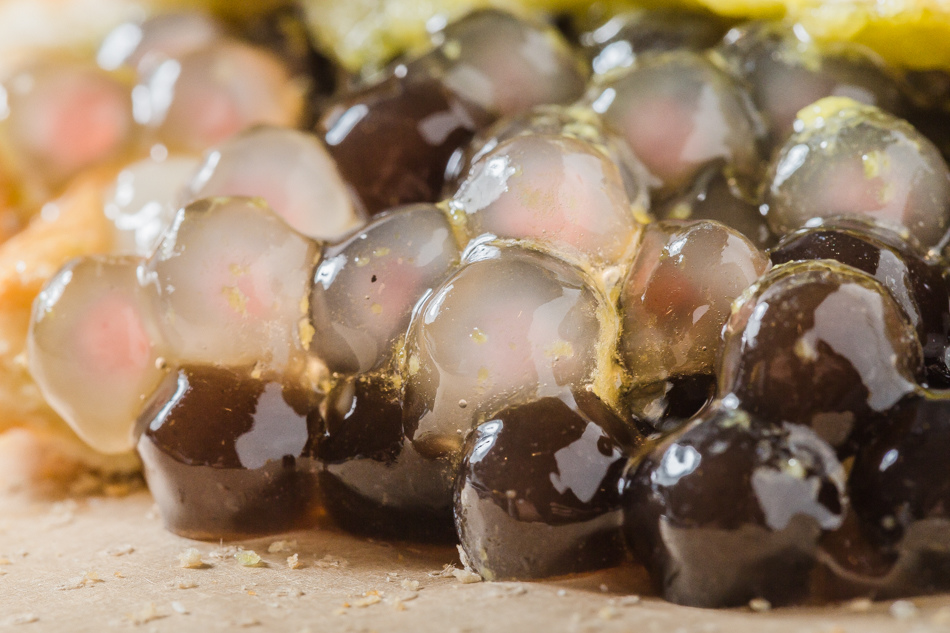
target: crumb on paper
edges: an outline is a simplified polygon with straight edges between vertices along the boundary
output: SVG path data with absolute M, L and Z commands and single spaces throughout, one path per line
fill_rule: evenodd
M 890 605 L 889 612 L 892 617 L 899 620 L 906 620 L 914 618 L 918 615 L 918 609 L 914 603 L 908 600 L 897 600 Z
M 749 601 L 748 605 L 751 610 L 758 613 L 770 611 L 772 608 L 771 602 L 763 598 L 754 598 Z
M 13 565 L 12 561 L 8 558 L 0 556 L 0 566 Z
M 340 568 L 347 567 L 349 563 L 344 559 L 335 557 L 327 553 L 321 560 L 315 562 L 313 566 L 320 568 Z
M 130 554 L 134 552 L 134 547 L 130 544 L 123 544 L 110 547 L 102 551 L 101 554 L 108 556 L 118 557 Z
M 195 548 L 189 548 L 178 554 L 179 563 L 181 568 L 196 569 L 201 568 L 205 565 L 202 559 L 200 551 Z
M 563 597 L 567 595 L 567 591 L 564 589 L 559 589 L 556 593 L 557 596 L 559 597 Z
M 253 550 L 239 550 L 234 556 L 235 560 L 243 567 L 259 567 L 264 565 L 264 563 L 260 556 Z
M 453 577 L 455 571 L 458 571 L 454 564 L 448 563 L 443 566 L 442 570 L 432 572 L 428 572 L 427 575 L 431 577 L 440 577 L 444 578 Z
M 166 617 L 158 611 L 154 602 L 151 602 L 144 605 L 137 611 L 127 615 L 127 619 L 135 625 L 141 625 L 161 618 Z
M 71 578 L 56 588 L 59 590 L 73 590 L 104 582 L 96 572 L 87 571 L 78 576 Z
M 611 620 L 615 618 L 619 615 L 619 611 L 614 607 L 610 605 L 606 605 L 599 610 L 597 614 L 600 619 L 605 620 Z
M 271 543 L 267 549 L 268 553 L 272 553 L 290 552 L 297 548 L 297 540 L 278 540 Z
M 236 622 L 237 626 L 244 628 L 248 628 L 258 626 L 262 624 L 260 620 L 253 616 L 249 616 L 241 619 Z
M 464 569 L 454 569 L 452 574 L 460 584 L 468 584 L 482 582 L 483 578 L 476 572 Z
M 241 550 L 234 546 L 223 546 L 223 545 L 209 552 L 209 558 L 222 561 L 234 558 L 235 555 Z
M 299 559 L 299 556 L 296 552 L 292 555 L 287 557 L 286 560 L 287 567 L 290 569 L 300 569 L 303 565 Z
M 847 609 L 854 612 L 865 612 L 871 609 L 873 602 L 868 598 L 857 598 L 847 602 Z
M 179 577 L 173 581 L 168 584 L 168 588 L 173 589 L 189 589 L 198 587 L 198 583 L 193 580 L 187 578 Z
M 28 612 L 24 613 L 14 614 L 1 620 L 0 621 L 0 626 L 8 626 L 28 624 L 36 622 L 40 619 L 33 613 Z
M 619 606 L 628 607 L 639 605 L 641 602 L 641 596 L 634 594 L 629 595 L 621 597 L 618 601 Z
M 276 597 L 299 597 L 305 594 L 303 591 L 299 589 L 291 587 L 279 587 L 274 591 L 273 595 Z
M 360 608 L 367 607 L 378 603 L 382 601 L 382 598 L 378 591 L 370 591 L 365 593 L 363 597 L 353 601 L 352 606 Z
M 418 591 L 421 587 L 420 582 L 416 580 L 403 579 L 400 583 L 400 586 L 404 589 L 411 591 Z
M 391 599 L 390 603 L 394 610 L 399 611 L 405 611 L 406 607 L 403 600 L 399 597 Z
M 178 601 L 173 601 L 170 606 L 173 611 L 179 614 L 185 615 L 189 614 L 189 612 L 182 602 Z

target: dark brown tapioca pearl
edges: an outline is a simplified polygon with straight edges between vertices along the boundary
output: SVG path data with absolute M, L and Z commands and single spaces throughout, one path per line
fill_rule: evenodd
M 693 52 L 680 51 L 644 57 L 640 63 L 592 91 L 587 98 L 594 110 L 603 115 L 605 121 L 619 131 L 651 175 L 651 189 L 667 195 L 691 181 L 699 171 L 713 163 L 724 162 L 731 175 L 751 181 L 756 178 L 761 162 L 758 144 L 763 129 L 745 92 L 731 75 L 711 62 L 708 57 Z
M 730 25 L 718 15 L 699 10 L 691 11 L 676 9 L 634 10 L 611 17 L 608 21 L 581 35 L 580 42 L 591 59 L 594 72 L 601 75 L 615 70 L 632 66 L 641 54 L 685 49 L 699 51 L 715 46 L 727 31 Z
M 310 296 L 310 321 L 315 331 L 309 349 L 334 372 L 367 372 L 390 355 L 396 338 L 405 333 L 412 309 L 427 291 L 437 286 L 458 262 L 460 254 L 452 226 L 444 213 L 433 205 L 419 204 L 399 208 L 378 216 L 365 228 L 342 243 L 327 248 L 316 270 Z
M 947 372 L 944 358 L 947 346 L 950 323 L 950 300 L 947 287 L 938 268 L 928 263 L 920 253 L 897 236 L 879 228 L 869 226 L 865 231 L 860 224 L 853 222 L 836 224 L 834 220 L 829 220 L 816 227 L 803 229 L 787 236 L 770 252 L 773 264 L 820 259 L 832 259 L 861 270 L 877 279 L 891 294 L 916 330 L 923 349 L 924 362 L 929 374 L 936 372 L 934 379 L 940 380 Z
M 318 510 L 316 466 L 307 450 L 309 438 L 322 432 L 312 426 L 320 419 L 308 419 L 308 412 L 316 405 L 312 392 L 282 382 L 251 378 L 239 372 L 211 367 L 191 366 L 170 374 L 138 421 L 144 429 L 138 445 L 148 483 L 168 529 L 183 536 L 205 539 L 236 538 L 244 535 L 278 533 L 310 523 Z
M 573 404 L 552 397 L 506 409 L 477 427 L 468 440 L 456 487 L 455 504 L 456 525 L 461 543 L 474 569 L 488 580 L 540 578 L 614 566 L 623 561 L 619 483 L 626 460 L 623 437 L 626 433 L 619 418 L 604 416 L 595 421 L 579 412 Z
M 732 301 L 769 269 L 768 257 L 737 232 L 717 222 L 705 221 L 684 222 L 668 221 L 649 225 L 644 232 L 637 254 L 622 287 L 620 300 L 623 322 L 620 349 L 634 386 L 640 388 L 667 380 L 671 377 L 712 372 L 720 344 L 722 328 L 728 317 Z
M 718 367 L 719 395 L 733 394 L 749 413 L 775 424 L 785 421 L 809 426 L 843 455 L 851 454 L 860 443 L 886 429 L 891 409 L 906 395 L 914 391 L 922 370 L 920 345 L 915 332 L 897 303 L 879 282 L 859 270 L 828 260 L 779 265 L 740 297 L 724 330 L 724 342 Z
M 839 44 L 822 47 L 811 41 L 802 40 L 783 23 L 753 23 L 733 29 L 725 36 L 720 52 L 737 73 L 751 84 L 753 100 L 766 117 L 772 144 L 781 144 L 792 132 L 797 111 L 815 101 L 828 96 L 846 97 L 895 113 L 902 112 L 903 104 L 897 83 L 877 56 L 869 50 L 855 44 Z
M 950 448 L 950 393 L 922 391 L 903 404 L 895 414 L 898 422 L 894 429 L 862 447 L 858 452 L 849 479 L 850 492 L 855 510 L 881 542 L 896 544 L 906 537 L 918 524 L 943 525 L 943 543 L 950 534 L 950 471 L 946 457 Z
M 924 246 L 933 246 L 944 236 L 950 223 L 950 171 L 936 147 L 909 124 L 877 108 L 844 98 L 826 98 L 799 111 L 795 132 L 774 156 L 766 176 L 765 200 L 769 225 L 776 234 L 783 235 L 817 218 L 847 216 L 876 221 L 899 232 L 907 231 Z
M 589 71 L 581 59 L 557 30 L 547 25 L 494 9 L 475 10 L 434 35 L 434 40 L 438 45 L 429 55 L 411 65 L 437 77 L 451 90 L 467 101 L 478 105 L 495 116 L 509 116 L 524 112 L 536 105 L 574 102 L 583 92 Z
M 316 132 L 324 139 L 342 174 L 361 199 L 367 212 L 374 214 L 401 204 L 437 201 L 441 195 L 447 163 L 455 151 L 469 141 L 477 129 L 489 121 L 478 108 L 461 100 L 435 79 L 413 75 L 401 78 L 395 76 L 346 96 L 328 109 L 316 127 Z
M 768 425 L 741 410 L 723 407 L 713 410 L 658 444 L 638 465 L 627 472 L 623 487 L 624 527 L 627 540 L 637 558 L 646 565 L 656 586 L 667 600 L 691 606 L 720 607 L 744 605 L 752 598 L 764 598 L 777 605 L 799 601 L 808 596 L 809 575 L 814 566 L 817 543 L 823 531 L 838 529 L 846 509 L 845 474 L 832 448 L 809 429 L 793 424 Z
M 758 248 L 765 249 L 774 245 L 776 240 L 758 204 L 738 187 L 731 183 L 720 165 L 714 165 L 698 173 L 691 183 L 678 192 L 653 205 L 651 211 L 657 218 L 665 220 L 712 220 L 720 222 L 744 235 Z
M 455 471 L 454 463 L 447 460 L 425 459 L 415 452 L 404 433 L 402 396 L 389 380 L 376 373 L 339 379 L 312 417 L 319 418 L 311 426 L 322 430 L 320 434 L 311 438 L 311 449 L 324 466 L 320 474 L 320 487 L 326 511 L 342 527 L 362 534 L 418 540 L 436 539 L 442 541 L 455 540 L 452 518 L 452 483 Z

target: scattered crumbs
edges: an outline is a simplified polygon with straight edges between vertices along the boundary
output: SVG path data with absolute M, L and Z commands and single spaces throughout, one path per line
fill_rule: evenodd
M 938 609 L 931 617 L 931 622 L 936 625 L 945 626 L 950 626 L 950 607 L 945 606 Z
M 119 571 L 115 571 L 113 574 L 114 577 L 119 578 L 125 578 L 125 576 Z
M 197 582 L 187 578 L 180 577 L 175 579 L 175 580 L 168 584 L 168 588 L 173 589 L 188 589 L 195 588 L 198 586 Z
M 56 588 L 59 590 L 71 590 L 78 589 L 98 583 L 104 582 L 98 575 L 96 572 L 84 572 L 82 575 L 71 578 Z
M 465 569 L 454 569 L 452 574 L 460 584 L 464 584 L 477 583 L 483 580 L 481 576 L 476 572 Z
M 892 617 L 899 620 L 906 620 L 914 618 L 918 615 L 918 610 L 914 603 L 908 600 L 897 600 L 890 605 L 889 612 Z
M 189 612 L 182 602 L 178 601 L 173 601 L 170 606 L 172 610 L 176 613 L 180 614 L 185 615 L 189 614 Z
M 340 568 L 348 566 L 349 562 L 344 559 L 337 558 L 327 554 L 320 560 L 315 562 L 313 566 L 320 568 Z
M 416 580 L 403 579 L 400 583 L 400 586 L 404 589 L 411 591 L 418 591 L 420 588 L 420 582 Z
M 854 612 L 866 612 L 870 610 L 873 603 L 869 598 L 857 598 L 847 602 L 847 609 Z
M 625 607 L 629 607 L 639 605 L 641 602 L 641 597 L 638 595 L 630 595 L 622 597 L 618 600 L 618 605 Z
M 567 595 L 567 591 L 564 589 L 559 589 L 556 594 L 559 597 L 563 597 Z
M 749 601 L 748 605 L 751 610 L 755 612 L 766 612 L 772 610 L 772 604 L 767 600 L 763 598 L 754 598 Z
M 260 556 L 253 550 L 239 550 L 234 556 L 235 560 L 243 567 L 256 567 L 263 566 L 264 564 Z
M 286 558 L 286 563 L 289 569 L 300 569 L 303 565 L 300 561 L 297 553 L 294 554 Z
M 278 540 L 270 544 L 267 549 L 268 553 L 272 553 L 290 552 L 297 548 L 297 540 Z
M 204 567 L 200 551 L 195 548 L 189 548 L 178 554 L 178 558 L 181 569 L 182 568 L 196 569 Z
M 288 587 L 280 587 L 275 590 L 273 594 L 276 597 L 299 597 L 305 594 L 304 592 L 296 588 Z
M 154 602 L 151 602 L 144 605 L 137 611 L 127 615 L 127 619 L 135 625 L 141 625 L 166 616 L 159 613 Z
M 619 615 L 619 611 L 612 606 L 608 605 L 603 607 L 599 610 L 597 614 L 600 619 L 605 620 L 611 620 Z
M 365 593 L 363 597 L 353 601 L 352 606 L 357 607 L 367 607 L 382 601 L 382 598 L 378 591 L 370 591 Z
M 244 628 L 248 628 L 261 625 L 261 621 L 254 617 L 248 617 L 240 619 L 237 623 L 238 626 Z
M 101 552 L 104 555 L 117 557 L 130 554 L 134 552 L 134 547 L 130 544 L 124 544 L 122 545 L 112 546 Z
M 0 621 L 0 626 L 7 626 L 28 624 L 36 622 L 40 619 L 33 613 L 21 613 L 12 615 Z

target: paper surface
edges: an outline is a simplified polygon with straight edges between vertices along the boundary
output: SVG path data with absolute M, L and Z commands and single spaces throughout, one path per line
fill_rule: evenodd
M 53 501 L 24 490 L 0 493 L 0 631 L 101 631 L 105 630 L 182 631 L 278 630 L 294 633 L 381 631 L 458 633 L 487 631 L 721 633 L 872 633 L 888 631 L 950 631 L 950 597 L 915 598 L 916 612 L 907 613 L 909 605 L 886 603 L 840 605 L 835 607 L 778 609 L 764 614 L 745 609 L 717 611 L 678 607 L 651 596 L 642 571 L 630 566 L 569 579 L 541 582 L 463 584 L 454 577 L 433 577 L 447 564 L 460 565 L 454 548 L 400 543 L 375 542 L 328 528 L 222 545 L 186 540 L 166 531 L 148 493 L 143 490 L 124 497 L 94 497 Z M 244 568 L 234 555 L 239 547 L 256 552 L 266 565 Z M 197 549 L 205 566 L 197 569 L 182 568 L 179 556 L 191 547 Z M 291 570 L 286 559 L 296 553 L 299 567 Z

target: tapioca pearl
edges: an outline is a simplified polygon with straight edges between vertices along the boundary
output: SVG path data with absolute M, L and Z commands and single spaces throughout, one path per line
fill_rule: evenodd
M 768 206 L 767 220 L 774 233 L 781 235 L 800 227 L 816 217 L 849 216 L 874 220 L 898 230 L 907 229 L 923 246 L 932 246 L 942 238 L 950 224 L 950 171 L 935 146 L 907 123 L 871 106 L 862 105 L 850 99 L 826 98 L 800 111 L 796 124 L 797 130 L 773 157 L 766 179 L 765 201 Z
M 559 33 L 551 27 L 514 16 L 500 10 L 479 10 L 445 27 L 436 37 L 441 43 L 433 54 L 442 81 L 450 88 L 468 100 L 497 115 L 514 115 L 539 104 L 572 102 L 582 94 L 588 74 L 582 62 Z
M 700 169 L 714 161 L 724 161 L 735 175 L 753 180 L 760 160 L 757 144 L 761 126 L 747 96 L 732 77 L 704 57 L 695 53 L 682 52 L 653 55 L 589 95 L 593 108 L 622 133 L 637 156 L 653 175 L 653 188 L 668 191 L 689 181 Z
M 648 187 L 649 175 L 623 138 L 613 130 L 606 127 L 600 115 L 593 111 L 586 103 L 576 103 L 568 106 L 558 105 L 545 105 L 537 106 L 522 114 L 501 119 L 494 124 L 478 131 L 470 143 L 453 157 L 446 172 L 446 185 L 443 191 L 446 197 L 453 197 L 471 170 L 473 165 L 504 142 L 523 135 L 546 136 L 566 136 L 595 147 L 602 153 L 606 154 L 619 170 L 628 196 L 635 212 L 644 215 L 650 204 Z
M 258 363 L 280 369 L 288 363 L 310 337 L 310 329 L 306 323 L 306 299 L 318 250 L 317 244 L 292 230 L 261 201 L 242 198 L 219 198 L 195 202 L 180 210 L 168 232 L 148 264 L 162 299 L 161 317 L 173 357 L 181 363 L 202 363 L 238 366 Z
M 343 97 L 326 111 L 316 127 L 316 133 L 323 138 L 343 177 L 358 195 L 366 211 L 371 215 L 402 204 L 439 201 L 441 196 L 447 165 L 457 150 L 469 142 L 477 129 L 489 120 L 486 114 L 476 107 L 463 101 L 434 78 L 410 75 L 404 78 L 392 77 Z
M 97 53 L 97 63 L 106 70 L 115 70 L 125 65 L 145 74 L 166 59 L 177 59 L 186 54 L 204 47 L 224 36 L 223 27 L 209 15 L 197 11 L 160 14 L 153 16 L 140 23 L 129 22 L 119 25 L 104 38 Z
M 505 409 L 477 427 L 467 440 L 455 492 L 455 514 L 460 543 L 474 569 L 487 580 L 530 579 L 611 567 L 623 560 L 619 484 L 626 461 L 628 434 L 623 423 L 607 410 L 595 417 L 579 410 L 574 403 L 552 398 L 546 398 Z
M 136 116 L 139 121 L 157 129 L 158 138 L 173 150 L 201 151 L 220 143 L 237 133 L 256 124 L 291 126 L 297 124 L 302 108 L 302 91 L 279 59 L 268 51 L 236 41 L 223 39 L 176 59 L 169 59 L 158 65 L 134 92 L 136 99 Z
M 651 212 L 657 217 L 664 220 L 714 220 L 740 232 L 761 250 L 774 246 L 777 239 L 771 232 L 756 196 L 747 191 L 725 173 L 722 165 L 712 165 L 697 174 L 693 180 L 681 190 L 651 207 Z
M 362 214 L 358 211 L 333 159 L 318 139 L 309 134 L 287 128 L 261 126 L 239 133 L 210 152 L 188 188 L 186 196 L 189 200 L 223 196 L 260 197 L 294 229 L 312 238 L 330 240 L 337 239 L 365 223 Z
M 214 539 L 277 533 L 310 524 L 318 513 L 316 466 L 308 450 L 309 438 L 320 431 L 312 427 L 308 414 L 315 405 L 313 392 L 291 382 L 270 376 L 255 378 L 238 371 L 211 366 L 185 366 L 170 374 L 161 385 L 137 422 L 143 431 L 137 445 L 148 483 L 168 530 L 192 538 Z
M 600 265 L 618 261 L 627 253 L 639 228 L 618 167 L 597 147 L 573 137 L 527 134 L 509 139 L 478 159 L 451 202 L 452 206 L 467 213 L 473 234 L 489 232 L 499 237 L 529 239 L 578 254 Z
M 842 458 L 849 456 L 860 444 L 890 426 L 892 409 L 907 395 L 914 392 L 923 373 L 921 348 L 914 329 L 885 287 L 871 276 L 829 259 L 776 266 L 738 299 L 724 329 L 722 349 L 717 365 L 720 396 L 733 395 L 744 409 L 768 422 L 785 421 L 809 426 L 839 451 Z
M 30 371 L 47 401 L 89 445 L 102 452 L 117 453 L 131 449 L 136 441 L 133 432 L 135 419 L 147 399 L 165 374 L 166 352 L 158 324 L 154 319 L 157 298 L 151 290 L 139 284 L 138 260 L 127 258 L 88 258 L 73 261 L 50 280 L 36 301 L 27 341 Z
M 697 10 L 687 10 L 679 7 L 675 9 L 637 9 L 618 14 L 580 36 L 580 42 L 591 59 L 592 68 L 596 74 L 601 75 L 634 65 L 639 56 L 648 53 L 678 50 L 693 50 L 698 51 L 709 48 L 716 44 L 728 30 L 727 21 L 717 15 Z
M 769 424 L 743 410 L 722 406 L 709 410 L 683 429 L 664 438 L 627 471 L 623 485 L 624 528 L 630 548 L 645 566 L 663 598 L 675 603 L 706 608 L 746 605 L 756 597 L 777 605 L 801 602 L 811 591 L 811 571 L 817 566 L 819 538 L 841 528 L 848 508 L 844 468 L 829 445 L 809 429 L 793 424 Z
M 177 202 L 183 189 L 197 171 L 200 163 L 198 159 L 185 156 L 170 156 L 161 159 L 147 158 L 132 164 L 121 171 L 105 196 L 104 213 L 114 226 L 114 239 L 113 250 L 116 254 L 150 256 L 166 231 L 171 225 L 177 210 Z
M 773 144 L 781 144 L 792 132 L 797 112 L 810 103 L 828 96 L 846 97 L 896 113 L 903 111 L 902 99 L 897 83 L 877 56 L 870 50 L 858 45 L 841 43 L 823 47 L 778 23 L 754 23 L 735 29 L 728 34 L 720 51 L 737 73 L 750 83 L 753 98 L 765 117 Z
M 79 171 L 96 163 L 116 158 L 129 144 L 134 126 L 129 88 L 102 70 L 77 63 L 51 63 L 16 73 L 5 85 L 7 94 L 9 115 L 3 123 L 3 131 L 18 159 L 24 161 L 24 169 L 29 170 L 31 178 L 39 177 L 49 185 L 56 186 Z
M 707 221 L 680 222 L 668 221 L 648 225 L 621 291 L 621 308 L 623 319 L 621 350 L 634 384 L 642 386 L 679 376 L 712 373 L 721 342 L 722 328 L 729 316 L 732 303 L 741 293 L 770 268 L 768 257 L 737 232 L 717 222 Z
M 415 447 L 426 456 L 456 454 L 465 436 L 477 419 L 505 405 L 540 397 L 561 395 L 588 383 L 599 367 L 601 342 L 600 301 L 577 270 L 552 257 L 517 248 L 502 248 L 491 255 L 468 264 L 445 281 L 417 311 L 408 339 L 407 429 Z
M 459 251 L 452 226 L 442 211 L 433 205 L 419 204 L 395 209 L 376 218 L 360 232 L 342 243 L 326 249 L 314 275 L 313 289 L 310 298 L 310 321 L 315 331 L 310 350 L 324 361 L 332 372 L 365 372 L 386 358 L 398 336 L 405 333 L 413 306 L 430 290 L 437 286 L 459 260 Z

